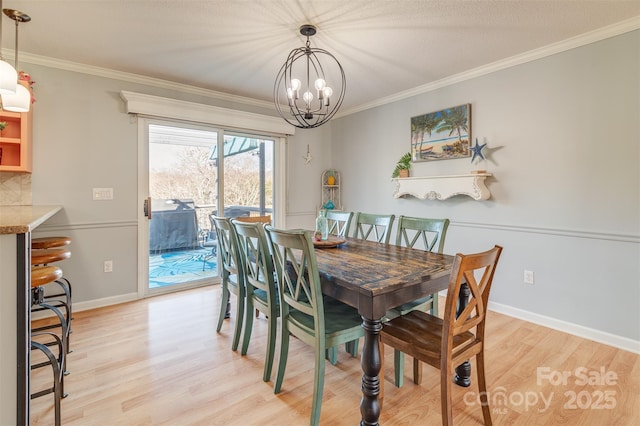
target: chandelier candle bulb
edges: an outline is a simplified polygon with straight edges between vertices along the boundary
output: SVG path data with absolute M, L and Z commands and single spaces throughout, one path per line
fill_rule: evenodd
M 324 104 L 325 106 L 329 106 L 330 102 L 329 101 L 333 93 L 333 90 L 329 87 L 325 87 L 322 92 L 323 92 L 324 96 Z
M 326 85 L 326 82 L 322 79 L 317 79 L 315 82 L 315 86 L 317 93 L 318 99 L 322 101 L 324 94 L 324 89 Z
M 310 108 L 310 106 L 313 100 L 313 96 L 311 92 L 308 91 L 304 93 L 303 98 L 303 99 L 306 103 L 308 108 Z
M 301 88 L 301 84 L 300 80 L 296 79 L 292 79 L 291 82 L 291 88 L 293 92 L 294 96 L 295 99 L 299 99 L 299 89 Z

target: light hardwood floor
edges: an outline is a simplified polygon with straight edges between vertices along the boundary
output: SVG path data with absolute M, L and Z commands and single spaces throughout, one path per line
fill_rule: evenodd
M 69 396 L 61 402 L 64 425 L 307 425 L 310 414 L 313 378 L 313 353 L 308 347 L 293 338 L 282 393 L 274 395 L 272 382 L 262 382 L 262 375 L 266 337 L 265 317 L 256 320 L 248 355 L 242 356 L 230 350 L 233 319 L 226 321 L 220 334 L 215 332 L 220 296 L 220 287 L 208 287 L 75 314 L 71 343 L 73 351 L 68 357 L 70 374 L 65 383 Z M 640 425 L 640 355 L 617 349 L 491 312 L 487 320 L 486 372 L 494 425 Z M 398 389 L 393 384 L 393 356 L 390 348 L 386 348 L 385 395 L 380 422 L 384 425 L 437 425 L 441 423 L 439 371 L 425 365 L 423 383 L 419 386 L 412 384 L 410 359 L 406 362 L 405 385 Z M 327 364 L 321 423 L 328 425 L 357 425 L 360 419 L 359 409 L 361 377 L 359 360 L 352 358 L 341 347 L 337 366 Z M 474 372 L 470 388 L 454 387 L 454 422 L 458 425 L 482 424 L 481 408 L 476 401 L 477 388 Z M 53 417 L 52 399 L 50 395 L 32 401 L 31 425 L 51 425 Z M 34 386 L 42 386 L 45 372 L 37 371 L 33 378 Z M 584 376 L 598 381 L 581 385 Z

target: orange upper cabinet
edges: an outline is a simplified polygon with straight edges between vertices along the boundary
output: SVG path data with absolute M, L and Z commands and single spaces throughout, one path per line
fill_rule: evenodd
M 32 110 L 26 113 L 19 113 L 0 110 L 0 122 L 5 122 L 6 126 L 0 133 L 0 172 L 24 172 L 28 173 L 32 172 Z

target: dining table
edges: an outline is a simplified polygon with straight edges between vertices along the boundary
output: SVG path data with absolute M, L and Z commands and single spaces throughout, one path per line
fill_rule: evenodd
M 361 425 L 377 425 L 382 407 L 380 399 L 380 380 L 381 360 L 379 334 L 383 326 L 383 318 L 389 309 L 448 288 L 449 278 L 455 257 L 451 255 L 428 252 L 423 250 L 347 237 L 339 244 L 316 247 L 315 251 L 323 293 L 357 309 L 363 320 L 362 325 L 365 331 L 361 360 L 362 372 L 362 396 L 360 404 Z M 470 368 L 461 367 L 457 372 L 460 376 L 455 379 L 461 386 L 468 386 L 469 380 Z M 461 293 L 458 305 L 465 304 L 467 295 Z

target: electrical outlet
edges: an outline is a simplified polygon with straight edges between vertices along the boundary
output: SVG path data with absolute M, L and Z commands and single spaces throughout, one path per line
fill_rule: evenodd
M 111 260 L 107 260 L 105 261 L 104 262 L 104 272 L 107 273 L 113 272 L 113 261 Z
M 527 284 L 533 285 L 534 283 L 534 271 L 524 270 L 524 283 Z

